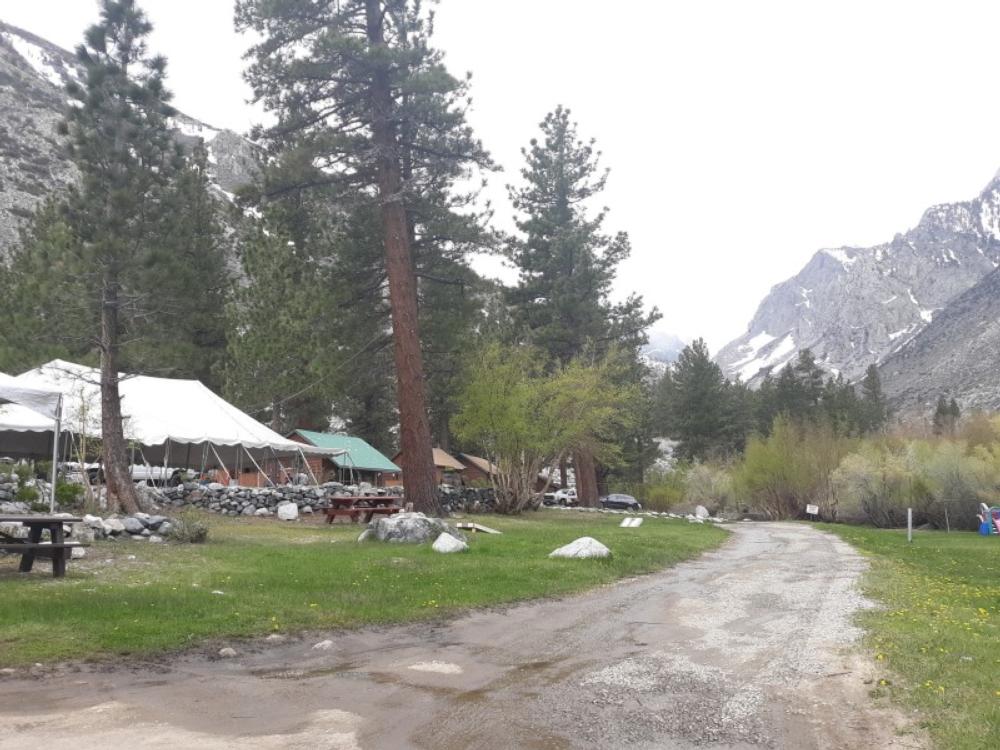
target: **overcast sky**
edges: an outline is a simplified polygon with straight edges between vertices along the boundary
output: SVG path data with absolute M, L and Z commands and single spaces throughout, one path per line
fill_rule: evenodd
M 912 226 L 930 204 L 973 198 L 1000 168 L 1000 84 L 995 63 L 1000 2 L 844 0 L 834 3 L 764 0 L 691 0 L 684 2 L 557 0 L 442 0 L 437 10 L 437 41 L 454 73 L 473 72 L 473 126 L 506 172 L 494 177 L 491 191 L 503 226 L 510 220 L 502 186 L 519 175 L 520 153 L 545 113 L 560 103 L 572 108 L 583 135 L 596 137 L 611 175 L 604 202 L 611 208 L 608 229 L 629 231 L 634 255 L 619 274 L 618 294 L 636 290 L 665 314 L 658 328 L 688 337 L 704 336 L 714 350 L 744 331 L 759 301 L 772 285 L 795 273 L 820 247 L 876 244 Z M 230 0 L 147 0 L 142 4 L 157 27 L 151 46 L 169 57 L 170 82 L 180 110 L 214 125 L 243 131 L 259 116 L 244 103 L 249 93 L 241 78 L 243 41 L 232 31 Z M 91 0 L 0 0 L 0 18 L 71 48 L 97 13 Z

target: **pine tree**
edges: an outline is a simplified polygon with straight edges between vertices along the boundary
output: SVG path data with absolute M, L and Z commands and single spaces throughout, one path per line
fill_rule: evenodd
M 740 383 L 732 384 L 726 380 L 719 366 L 711 357 L 704 340 L 698 339 L 684 349 L 671 371 L 660 384 L 658 414 L 662 421 L 662 432 L 679 442 L 674 452 L 680 459 L 701 460 L 733 454 L 741 450 L 752 427 L 752 408 L 748 389 Z
M 274 150 L 294 147 L 308 150 L 323 173 L 319 182 L 289 184 L 287 190 L 303 190 L 319 185 L 337 188 L 339 209 L 351 213 L 357 203 L 368 203 L 376 196 L 391 309 L 403 469 L 408 497 L 419 510 L 438 511 L 419 327 L 417 273 L 414 248 L 429 214 L 420 212 L 421 196 L 450 196 L 453 182 L 467 175 L 470 165 L 488 165 L 488 157 L 465 123 L 466 83 L 449 76 L 438 53 L 429 46 L 431 23 L 419 3 L 405 0 L 345 0 L 335 3 L 310 3 L 297 0 L 239 0 L 236 11 L 238 28 L 258 32 L 263 40 L 251 50 L 247 77 L 258 100 L 277 116 L 278 123 L 265 134 Z
M 878 432 L 884 429 L 889 419 L 890 414 L 888 405 L 882 389 L 878 368 L 874 365 L 869 365 L 861 382 L 862 426 L 864 433 L 871 433 Z
M 564 366 L 583 355 L 602 357 L 612 348 L 635 353 L 646 340 L 646 329 L 659 318 L 658 312 L 644 313 L 642 299 L 634 295 L 615 305 L 609 299 L 618 266 L 631 253 L 628 236 L 621 232 L 609 237 L 602 230 L 607 211 L 603 209 L 591 215 L 587 205 L 604 190 L 608 172 L 601 169 L 593 141 L 581 141 L 568 110 L 559 106 L 540 123 L 542 135 L 522 151 L 526 164 L 522 170 L 523 186 L 508 188 L 512 203 L 519 216 L 516 223 L 521 236 L 509 244 L 508 255 L 519 270 L 519 282 L 508 294 L 516 325 L 524 332 L 529 342 L 545 351 L 555 363 Z M 592 457 L 580 453 L 574 456 L 578 495 L 584 504 L 597 504 L 596 465 Z
M 77 49 L 77 58 L 84 71 L 84 83 L 68 87 L 74 104 L 69 110 L 64 130 L 70 144 L 71 156 L 80 173 L 79 186 L 72 190 L 65 206 L 66 221 L 73 231 L 77 278 L 71 282 L 84 290 L 82 313 L 97 321 L 93 336 L 100 357 L 103 460 L 110 508 L 134 512 L 138 507 L 126 455 L 119 387 L 123 342 L 137 322 L 151 314 L 141 279 L 157 261 L 150 251 L 161 228 L 161 210 L 170 179 L 181 164 L 181 154 L 167 127 L 170 95 L 164 85 L 166 58 L 148 54 L 145 41 L 153 27 L 133 0 L 102 0 L 99 22 L 86 31 L 85 43 Z
M 951 411 L 947 399 L 943 396 L 938 396 L 938 400 L 937 405 L 934 409 L 934 416 L 931 422 L 931 428 L 935 435 L 943 435 L 951 433 L 953 425 Z

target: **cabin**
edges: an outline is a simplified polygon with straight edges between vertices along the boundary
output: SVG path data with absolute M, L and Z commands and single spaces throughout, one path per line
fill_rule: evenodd
M 286 437 L 290 440 L 323 449 L 345 452 L 343 454 L 330 456 L 307 456 L 308 467 L 319 482 L 336 481 L 345 484 L 355 484 L 366 482 L 376 487 L 392 486 L 391 477 L 401 475 L 401 470 L 399 466 L 361 438 L 340 434 L 326 433 L 302 429 L 296 429 Z
M 435 481 L 438 486 L 445 484 L 455 486 L 462 485 L 462 474 L 467 467 L 457 459 L 445 451 L 439 448 L 433 448 L 433 457 L 435 468 Z M 387 486 L 399 486 L 403 484 L 402 473 L 400 469 L 397 475 L 386 479 Z M 393 463 L 399 464 L 402 452 L 398 451 L 392 458 Z

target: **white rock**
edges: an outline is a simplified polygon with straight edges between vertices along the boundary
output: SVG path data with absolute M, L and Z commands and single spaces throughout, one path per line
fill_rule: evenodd
M 86 550 L 82 547 L 72 547 L 71 550 L 71 559 L 78 559 L 82 558 L 86 556 Z
M 102 528 L 104 522 L 100 517 L 89 514 L 87 514 L 82 517 L 82 521 L 89 526 L 96 528 Z
M 105 520 L 104 524 L 105 532 L 113 534 L 119 534 L 125 531 L 125 524 L 119 519 L 115 518 L 112 518 Z
M 255 516 L 270 516 L 270 511 L 266 507 L 262 507 L 257 509 L 254 513 Z
M 622 520 L 619 527 L 626 528 L 634 528 L 639 526 L 643 524 L 644 519 L 640 517 L 630 517 Z
M 306 505 L 301 508 L 301 513 L 304 514 L 313 514 L 314 512 L 313 508 L 309 505 Z
M 577 559 L 592 558 L 601 558 L 610 556 L 611 552 L 607 547 L 598 541 L 590 537 L 582 537 L 564 546 L 557 549 L 550 553 L 549 557 L 560 558 L 573 558 Z
M 283 634 L 273 633 L 266 636 L 265 641 L 272 642 L 283 642 L 287 639 Z
M 709 511 L 705 507 L 701 505 L 697 505 L 695 509 L 694 514 L 697 518 L 703 519 L 707 519 L 710 515 Z
M 277 505 L 277 516 L 279 520 L 289 521 L 297 519 L 299 514 L 297 505 L 292 502 L 285 502 Z
M 371 528 L 367 528 L 358 535 L 357 542 L 364 542 L 374 538 L 375 535 L 373 530 Z
M 456 538 L 450 534 L 445 532 L 440 534 L 432 546 L 433 550 L 440 553 L 450 553 L 467 551 L 469 549 L 468 544 Z
M 164 540 L 162 536 L 156 535 L 155 534 L 148 537 L 148 542 L 153 543 L 163 543 Z
M 219 650 L 218 655 L 223 658 L 232 658 L 238 655 L 236 650 L 230 647 L 225 647 Z
M 331 640 L 325 640 L 315 644 L 312 648 L 314 650 L 326 651 L 332 649 L 334 646 L 334 642 Z

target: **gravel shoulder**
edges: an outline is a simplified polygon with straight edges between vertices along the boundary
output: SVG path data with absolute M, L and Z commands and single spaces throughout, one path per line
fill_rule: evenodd
M 0 718 L 5 728 L 2 747 L 13 750 L 44 745 L 54 748 L 285 748 L 759 748 L 921 748 L 927 743 L 896 710 L 870 700 L 871 667 L 860 655 L 852 615 L 869 604 L 856 591 L 866 561 L 843 541 L 802 524 L 744 524 L 733 527 L 733 537 L 720 549 L 666 571 L 569 598 L 518 605 L 500 612 L 479 611 L 447 622 L 365 630 L 333 635 L 330 649 L 312 648 L 322 637 L 234 645 L 240 656 L 223 660 L 192 654 L 147 670 L 84 668 L 39 679 L 0 681 Z

